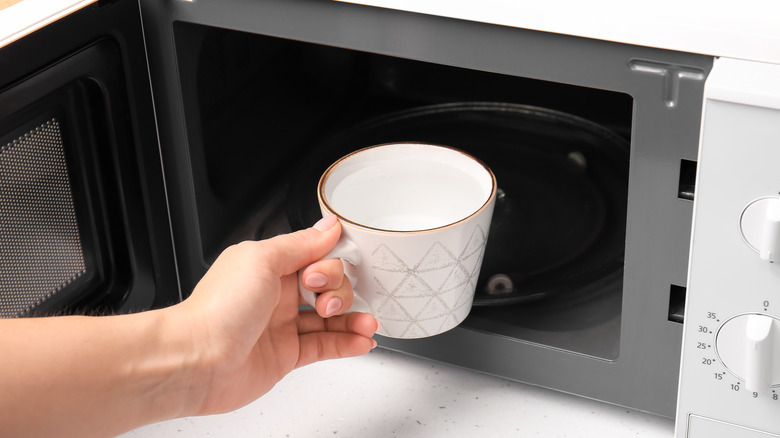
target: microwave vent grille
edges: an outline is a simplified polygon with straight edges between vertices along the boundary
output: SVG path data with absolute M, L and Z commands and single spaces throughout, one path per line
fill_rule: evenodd
M 86 273 L 86 265 L 63 144 L 62 129 L 56 117 L 51 119 L 4 145 L 0 145 L 0 317 L 14 317 L 23 316 L 65 288 Z

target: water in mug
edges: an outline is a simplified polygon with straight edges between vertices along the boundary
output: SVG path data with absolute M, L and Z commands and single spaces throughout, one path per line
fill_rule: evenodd
M 376 163 L 353 172 L 346 176 L 334 187 L 328 200 L 335 211 L 353 222 L 374 228 L 397 231 L 414 231 L 440 227 L 462 220 L 480 209 L 488 199 L 491 190 L 479 178 L 455 166 L 440 162 L 409 159 Z

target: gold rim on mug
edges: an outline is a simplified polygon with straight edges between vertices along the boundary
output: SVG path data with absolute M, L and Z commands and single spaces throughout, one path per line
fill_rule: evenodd
M 495 175 L 489 167 L 481 160 L 468 153 L 456 148 L 444 145 L 430 143 L 410 141 L 394 142 L 380 144 L 367 147 L 354 151 L 340 158 L 328 167 L 319 180 L 317 193 L 319 201 L 323 207 L 328 213 L 336 215 L 340 220 L 361 228 L 374 231 L 386 233 L 422 233 L 431 232 L 451 227 L 469 220 L 477 215 L 487 207 L 496 195 L 497 191 L 497 183 Z M 463 155 L 477 163 L 487 172 L 491 179 L 491 190 L 484 203 L 478 209 L 461 219 L 441 226 L 418 230 L 392 230 L 374 227 L 359 223 L 349 219 L 338 213 L 330 204 L 327 200 L 324 193 L 326 182 L 332 173 L 340 164 L 354 156 L 367 150 L 394 145 L 419 145 L 436 147 L 449 150 Z

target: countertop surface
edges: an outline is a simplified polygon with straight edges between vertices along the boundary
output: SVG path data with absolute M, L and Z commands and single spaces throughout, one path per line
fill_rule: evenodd
M 505 437 L 617 437 L 672 438 L 674 420 L 478 373 L 450 365 L 378 348 L 366 356 L 321 362 L 293 371 L 270 392 L 255 402 L 234 412 L 220 415 L 179 419 L 150 425 L 125 434 L 121 438 L 216 437 L 236 438 L 251 437 Z

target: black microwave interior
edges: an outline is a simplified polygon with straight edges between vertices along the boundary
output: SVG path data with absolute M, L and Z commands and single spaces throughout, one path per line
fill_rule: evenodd
M 466 150 L 486 162 L 496 174 L 500 190 L 474 307 L 464 327 L 610 360 L 618 356 L 633 97 L 628 94 L 436 64 L 182 22 L 176 22 L 174 29 L 202 251 L 207 264 L 225 247 L 240 240 L 262 238 L 311 225 L 319 216 L 315 188 L 321 172 L 334 160 L 357 148 L 393 141 L 420 141 L 445 144 Z

